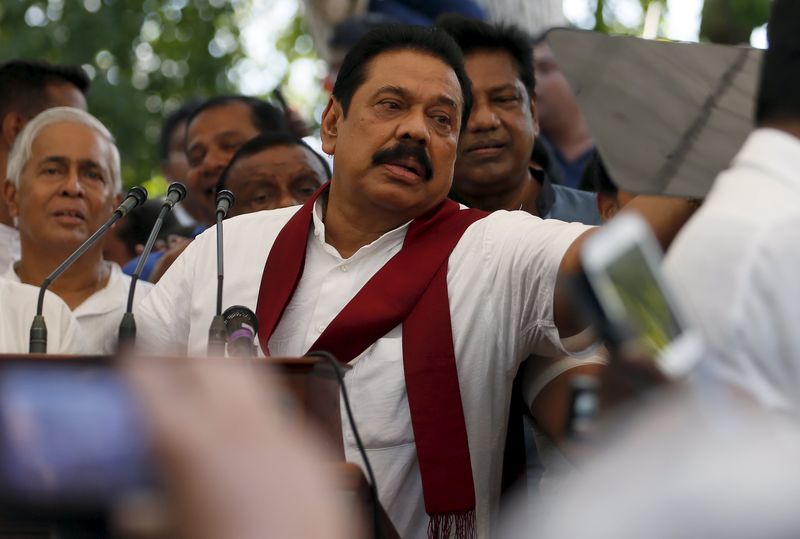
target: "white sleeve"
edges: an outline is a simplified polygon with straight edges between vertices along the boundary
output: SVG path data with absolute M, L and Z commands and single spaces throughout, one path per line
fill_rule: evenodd
M 156 284 L 134 309 L 137 332 L 136 342 L 137 348 L 143 352 L 161 355 L 186 355 L 189 337 L 194 275 L 194 267 L 201 238 L 196 238 L 175 261 Z
M 487 271 L 486 277 L 492 284 L 490 289 L 492 310 L 501 328 L 512 328 L 518 337 L 516 352 L 523 357 L 532 354 L 540 356 L 557 356 L 569 353 L 560 338 L 555 324 L 553 311 L 555 286 L 561 262 L 566 251 L 577 238 L 592 227 L 576 223 L 567 223 L 556 220 L 543 220 L 522 212 L 496 212 L 488 218 L 484 248 Z

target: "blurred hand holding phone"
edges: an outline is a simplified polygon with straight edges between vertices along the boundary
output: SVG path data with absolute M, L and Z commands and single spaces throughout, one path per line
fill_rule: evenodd
M 596 325 L 612 352 L 612 365 L 615 356 L 625 355 L 630 362 L 637 363 L 643 375 L 650 371 L 654 379 L 676 380 L 688 375 L 704 354 L 704 346 L 699 334 L 687 325 L 680 308 L 661 276 L 661 250 L 646 222 L 634 213 L 619 215 L 586 241 L 581 253 L 581 263 L 591 296 L 586 303 L 592 305 Z

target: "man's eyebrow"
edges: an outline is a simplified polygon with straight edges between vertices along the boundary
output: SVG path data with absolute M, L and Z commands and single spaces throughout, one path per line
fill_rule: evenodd
M 404 99 L 410 99 L 410 95 L 408 91 L 401 87 L 391 85 L 387 85 L 379 88 L 375 93 L 376 96 L 385 93 L 393 94 Z M 449 107 L 457 110 L 458 106 L 455 100 L 445 95 L 440 95 L 436 97 L 435 102 Z
M 69 159 L 63 156 L 51 155 L 52 156 L 47 156 L 39 160 L 38 164 L 41 165 L 48 163 L 54 163 L 63 165 L 67 165 L 69 163 Z
M 512 83 L 507 83 L 495 86 L 489 88 L 489 93 L 493 93 L 500 92 L 508 90 L 519 91 L 518 86 Z

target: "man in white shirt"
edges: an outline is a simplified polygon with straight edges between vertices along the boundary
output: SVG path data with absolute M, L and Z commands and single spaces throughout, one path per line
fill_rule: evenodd
M 78 66 L 57 66 L 38 61 L 18 60 L 11 60 L 0 65 L 0 171 L 5 174 L 7 160 L 10 149 L 16 137 L 30 119 L 43 110 L 57 106 L 69 106 L 86 110 L 86 101 L 84 95 L 88 89 L 90 82 L 87 76 Z M 5 203 L 0 196 L 0 272 L 4 272 L 12 262 L 20 258 L 19 236 Z
M 29 330 L 37 309 L 39 289 L 33 286 L 0 279 L 0 297 L 4 298 L 0 305 L 0 353 L 9 353 L 20 354 L 29 352 Z M 54 354 L 78 354 L 83 352 L 83 341 L 77 321 L 65 303 L 54 294 L 48 291 L 45 296 L 43 307 L 43 315 L 46 321 L 48 337 L 47 352 Z
M 86 112 L 75 108 L 58 107 L 47 110 L 28 123 L 15 142 L 10 155 L 4 193 L 11 215 L 18 220 L 21 244 L 21 259 L 4 273 L 6 279 L 39 286 L 49 274 L 109 218 L 120 200 L 121 180 L 119 154 L 107 129 L 95 118 Z M 123 275 L 118 265 L 104 260 L 102 239 L 97 242 L 53 283 L 50 289 L 67 303 L 82 327 L 87 353 L 105 354 L 115 352 L 119 322 L 126 307 L 130 277 Z M 143 282 L 137 286 L 136 302 L 153 286 Z
M 707 365 L 725 380 L 747 389 L 759 400 L 770 406 L 797 413 L 800 402 L 800 334 L 795 326 L 800 317 L 800 280 L 797 275 L 800 240 L 800 59 L 800 4 L 791 0 L 776 0 L 768 28 L 770 46 L 764 58 L 756 111 L 757 126 L 733 161 L 730 169 L 720 174 L 701 209 L 677 238 L 665 261 L 665 271 L 672 287 L 689 309 L 690 321 L 703 332 L 712 353 Z
M 244 215 L 225 222 L 225 305 L 241 304 L 259 312 L 261 350 L 275 356 L 299 356 L 330 338 L 340 359 L 350 360 L 346 380 L 357 425 L 376 476 L 379 497 L 402 537 L 445 537 L 448 525 L 463 538 L 473 529 L 478 537 L 489 537 L 500 491 L 502 459 L 511 383 L 520 362 L 532 352 L 547 356 L 563 350 L 560 336 L 577 333 L 582 327 L 573 320 L 556 279 L 560 270 L 575 269 L 579 238 L 589 227 L 539 219 L 522 212 L 496 212 L 451 235 L 451 219 L 477 215 L 447 200 L 460 130 L 471 109 L 471 93 L 459 48 L 442 30 L 389 26 L 369 33 L 346 57 L 322 120 L 323 149 L 334 156 L 335 167 L 330 187 L 302 206 Z M 208 328 L 215 310 L 215 237 L 212 229 L 195 239 L 138 309 L 139 341 L 162 352 L 171 345 L 195 355 L 205 353 Z M 408 316 L 395 323 L 397 306 L 403 303 L 438 256 L 430 284 L 423 283 Z M 452 378 L 448 364 L 430 376 L 446 383 L 442 386 L 415 378 L 416 370 L 452 357 Z M 342 422 L 346 458 L 361 463 L 347 420 Z M 438 327 L 445 318 L 443 331 L 421 345 L 417 338 L 429 325 Z M 427 309 L 416 310 L 442 284 L 445 298 L 436 296 Z M 447 237 L 454 243 L 427 251 L 418 249 Z M 455 410 L 454 424 L 437 422 L 435 416 Z M 682 223 L 689 214 L 676 204 L 673 221 Z M 369 327 L 369 345 L 343 351 L 353 341 L 363 342 Z M 467 479 L 463 477 L 462 447 L 467 445 Z M 437 399 L 420 415 L 419 400 Z M 354 311 L 367 314 L 359 323 L 348 315 Z M 429 436 L 431 427 L 442 427 L 441 438 Z M 408 253 L 428 253 L 408 261 Z M 444 469 L 445 485 L 435 482 Z M 474 498 L 452 500 L 465 492 Z M 352 321 L 349 331 L 337 331 Z M 421 353 L 408 357 L 411 348 Z M 463 424 L 463 432 L 450 432 Z

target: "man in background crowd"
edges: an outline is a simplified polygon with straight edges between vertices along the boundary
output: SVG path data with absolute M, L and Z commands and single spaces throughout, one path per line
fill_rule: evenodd
M 326 160 L 301 139 L 285 133 L 269 133 L 260 135 L 244 144 L 233 157 L 220 178 L 218 190 L 227 189 L 234 193 L 236 201 L 229 213 L 231 217 L 257 211 L 282 208 L 302 204 L 320 187 L 331 178 L 331 171 Z
M 542 170 L 531 166 L 531 157 L 538 132 L 537 105 L 530 39 L 524 32 L 513 26 L 497 26 L 453 15 L 440 18 L 438 25 L 452 35 L 464 52 L 466 69 L 473 87 L 475 102 L 464 132 L 460 139 L 451 196 L 466 205 L 487 211 L 504 210 L 523 210 L 540 217 L 594 224 L 600 223 L 593 195 L 553 184 Z
M 543 36 L 535 40 L 533 53 L 536 75 L 536 88 L 539 122 L 542 138 L 553 156 L 556 164 L 560 167 L 563 184 L 573 188 L 581 188 L 580 182 L 594 145 L 589 129 L 577 103 L 575 97 L 548 44 Z
M 79 67 L 51 65 L 40 61 L 12 60 L 0 65 L 0 150 L 0 170 L 2 174 L 1 180 L 5 179 L 8 155 L 15 138 L 28 122 L 41 111 L 51 107 L 62 106 L 69 106 L 87 110 L 85 95 L 90 85 L 89 79 Z M 13 261 L 19 259 L 19 236 L 5 202 L 0 198 L 0 272 L 4 272 Z
M 193 99 L 184 103 L 164 119 L 159 137 L 158 148 L 161 171 L 165 179 L 169 182 L 177 181 L 183 183 L 187 182 L 189 167 L 188 159 L 186 153 L 186 130 L 188 120 L 200 104 L 198 100 Z M 197 220 L 187 212 L 182 204 L 176 206 L 172 212 L 180 225 L 188 227 L 197 226 Z
M 586 167 L 582 181 L 586 185 L 591 186 L 596 194 L 597 208 L 603 222 L 607 221 L 614 217 L 622 208 L 634 198 L 634 194 L 618 188 L 609 174 L 599 152 L 595 149 Z
M 185 149 L 189 167 L 186 173 L 187 196 L 181 204 L 186 212 L 196 223 L 195 235 L 216 222 L 216 188 L 221 174 L 237 150 L 246 142 L 261 133 L 274 132 L 287 132 L 287 127 L 284 112 L 271 104 L 253 97 L 238 95 L 226 95 L 211 98 L 202 103 L 187 117 L 186 124 Z M 164 251 L 152 254 L 146 265 L 153 267 L 147 278 L 156 283 L 193 238 L 175 238 Z
M 43 112 L 27 125 L 16 140 L 9 157 L 9 178 L 4 185 L 4 194 L 11 216 L 18 220 L 21 246 L 21 259 L 4 273 L 4 278 L 37 286 L 110 217 L 121 199 L 120 157 L 111 134 L 97 119 L 81 109 L 58 107 Z M 117 265 L 103 258 L 103 242 L 101 238 L 49 287 L 70 307 L 81 326 L 85 341 L 87 353 L 103 354 L 115 352 L 119 323 L 126 306 L 130 280 Z M 137 285 L 135 300 L 141 299 L 152 287 L 147 282 Z

